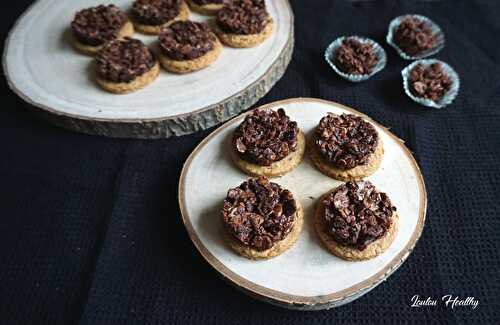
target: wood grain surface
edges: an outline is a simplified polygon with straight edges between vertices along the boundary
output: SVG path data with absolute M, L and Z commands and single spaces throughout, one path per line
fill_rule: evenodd
M 4 51 L 3 64 L 5 75 L 12 90 L 33 106 L 33 110 L 56 125 L 80 132 L 122 138 L 160 138 L 187 134 L 213 126 L 234 116 L 251 106 L 268 92 L 284 73 L 291 59 L 294 45 L 293 14 L 288 0 L 268 1 L 268 8 L 275 24 L 275 32 L 266 42 L 252 49 L 236 49 L 225 47 L 219 59 L 211 66 L 203 70 L 184 75 L 177 75 L 163 71 L 154 83 L 139 92 L 119 96 L 107 93 L 96 86 L 93 73 L 93 62 L 91 58 L 75 52 L 71 45 L 71 34 L 68 27 L 76 11 L 100 3 L 94 0 L 59 1 L 55 0 L 38 0 L 19 18 L 9 35 Z M 191 13 L 190 19 L 214 24 L 212 17 Z M 133 35 L 155 48 L 156 36 Z M 118 0 L 114 2 L 125 10 L 129 9 L 131 0 Z
M 385 153 L 380 169 L 367 179 L 373 182 L 381 191 L 386 192 L 398 209 L 400 217 L 400 229 L 393 243 L 385 253 L 368 261 L 352 262 L 342 260 L 329 253 L 322 245 L 314 230 L 313 222 L 314 208 L 321 195 L 342 183 L 324 175 L 316 169 L 308 157 L 292 172 L 274 181 L 292 191 L 304 208 L 304 228 L 296 244 L 282 255 L 264 262 L 250 261 L 234 254 L 227 246 L 221 234 L 220 209 L 227 190 L 238 185 L 248 177 L 237 168 L 229 157 L 231 134 L 246 114 L 234 118 L 209 135 L 193 152 L 185 163 L 179 182 L 179 202 L 185 226 L 190 237 L 200 254 L 227 281 L 251 296 L 287 308 L 310 310 L 325 309 L 341 305 L 356 299 L 374 288 L 396 270 L 409 256 L 421 234 L 424 226 L 427 202 L 427 196 L 422 175 L 414 158 L 402 141 L 382 126 L 356 110 L 333 102 L 310 98 L 295 98 L 268 104 L 263 106 L 274 108 L 283 107 L 289 116 L 296 121 L 305 134 L 312 132 L 322 116 L 329 112 L 359 114 L 373 123 L 384 141 Z

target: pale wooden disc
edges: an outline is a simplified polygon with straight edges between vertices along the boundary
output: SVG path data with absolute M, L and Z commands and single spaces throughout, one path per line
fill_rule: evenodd
M 156 81 L 141 91 L 119 96 L 105 92 L 96 85 L 93 79 L 92 59 L 76 52 L 72 46 L 69 26 L 76 12 L 80 9 L 101 4 L 101 0 L 38 0 L 23 14 L 9 34 L 4 53 L 4 70 L 10 87 L 25 100 L 38 108 L 37 110 L 54 123 L 78 131 L 116 137 L 158 138 L 185 134 L 210 127 L 235 115 L 249 107 L 267 93 L 284 72 L 291 58 L 293 47 L 293 13 L 287 0 L 267 1 L 268 9 L 275 23 L 275 30 L 272 36 L 261 45 L 250 49 L 236 49 L 225 47 L 217 61 L 207 69 L 184 75 L 177 75 L 163 71 Z M 155 43 L 158 38 L 137 33 L 133 35 L 149 45 Z M 131 0 L 115 0 L 115 4 L 126 10 L 130 10 Z M 214 19 L 191 12 L 190 19 L 198 21 Z
M 304 208 L 304 228 L 296 244 L 285 253 L 271 260 L 255 262 L 236 255 L 226 244 L 221 233 L 220 210 L 228 189 L 238 185 L 247 178 L 233 163 L 230 157 L 230 144 L 232 133 L 245 116 L 245 114 L 226 123 L 206 138 L 194 151 L 186 162 L 181 175 L 179 187 L 179 201 L 184 222 L 190 237 L 201 254 L 225 279 L 255 297 L 285 307 L 312 310 L 329 308 L 352 301 L 372 289 L 398 268 L 409 255 L 420 236 L 424 225 L 427 199 L 424 182 L 416 162 L 403 142 L 379 124 L 374 123 L 383 140 L 385 153 L 380 169 L 367 179 L 371 181 L 382 191 L 387 193 L 397 208 L 400 218 L 399 231 L 392 245 L 380 256 L 367 261 L 351 262 L 340 259 L 329 253 L 322 245 L 314 230 L 314 207 L 321 195 L 342 183 L 325 176 L 315 168 L 309 158 L 287 175 L 273 180 L 293 192 Z M 352 109 L 332 102 L 317 99 L 297 98 L 273 103 L 265 106 L 276 108 L 282 107 L 307 135 L 327 112 L 362 114 Z

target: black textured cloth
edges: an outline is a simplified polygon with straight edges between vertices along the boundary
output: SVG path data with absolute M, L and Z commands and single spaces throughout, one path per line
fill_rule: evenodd
M 5 81 L 1 81 L 2 106 L 0 120 L 0 324 L 7 324 L 264 324 L 329 324 L 374 323 L 379 324 L 422 323 L 496 324 L 500 323 L 500 213 L 499 209 L 500 175 L 500 1 L 367 1 L 297 0 L 292 2 L 296 18 L 296 44 L 293 60 L 284 77 L 259 104 L 299 96 L 329 99 L 358 109 L 391 129 L 415 154 L 425 178 L 429 199 L 426 227 L 414 252 L 398 271 L 373 291 L 348 305 L 328 311 L 304 312 L 285 310 L 250 298 L 224 282 L 197 253 L 182 224 L 177 201 L 177 184 L 182 165 L 190 152 L 211 130 L 173 139 L 149 141 L 112 139 L 78 134 L 51 126 L 28 111 L 28 105 L 8 90 Z M 385 41 L 387 26 L 393 17 L 408 13 L 423 14 L 436 21 L 446 33 L 446 46 L 436 57 L 449 63 L 460 74 L 462 85 L 456 102 L 442 110 L 427 109 L 414 103 L 403 93 L 400 70 L 407 65 Z M 332 39 L 342 35 L 361 35 L 371 37 L 383 45 L 388 55 L 388 67 L 368 81 L 353 85 L 337 76 L 323 60 L 323 51 Z M 477 309 L 436 307 L 410 308 L 410 298 L 415 294 L 439 298 L 443 295 L 473 296 L 480 301 Z M 3 42 L 8 30 L 30 1 L 20 0 L 1 3 L 0 22 Z

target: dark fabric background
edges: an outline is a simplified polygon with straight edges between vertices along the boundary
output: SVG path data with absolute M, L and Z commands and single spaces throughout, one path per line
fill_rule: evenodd
M 330 311 L 300 312 L 281 309 L 250 298 L 223 282 L 195 250 L 182 225 L 177 202 L 177 184 L 182 165 L 188 154 L 211 130 L 183 137 L 157 141 L 119 140 L 78 134 L 54 127 L 28 112 L 27 105 L 8 90 L 5 81 L 1 81 L 0 142 L 0 324 L 186 324 L 190 323 L 271 324 L 424 323 L 458 323 L 487 324 L 500 322 L 500 242 L 500 213 L 498 209 L 500 186 L 500 1 L 365 1 L 297 0 L 292 2 L 296 17 L 296 46 L 292 62 L 283 78 L 259 104 L 291 97 L 306 96 L 333 100 L 357 108 L 393 130 L 416 155 L 425 177 L 429 199 L 427 222 L 422 236 L 410 258 L 390 279 L 357 301 Z M 407 13 L 425 14 L 440 24 L 446 35 L 446 47 L 437 57 L 451 64 L 461 76 L 462 88 L 455 102 L 441 111 L 426 109 L 413 103 L 402 91 L 400 71 L 406 64 L 384 41 L 387 25 L 393 17 Z M 351 34 L 366 35 L 380 42 L 388 53 L 388 66 L 374 78 L 356 85 L 341 80 L 322 60 L 323 49 L 337 36 Z M 476 310 L 433 307 L 417 309 L 409 307 L 410 298 L 416 294 L 438 298 L 446 294 L 475 297 L 481 302 Z M 31 1 L 1 2 L 1 24 L 2 42 L 15 20 Z

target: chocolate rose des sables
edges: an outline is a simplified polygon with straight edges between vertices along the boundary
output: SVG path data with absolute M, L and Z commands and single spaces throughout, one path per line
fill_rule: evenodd
M 96 56 L 96 81 L 102 88 L 110 92 L 120 94 L 132 92 L 145 87 L 156 79 L 159 73 L 159 65 L 154 55 L 145 44 L 139 40 L 126 37 L 128 38 L 118 39 L 106 43 Z
M 367 181 L 357 183 L 350 181 L 330 191 L 321 198 L 315 214 L 315 228 L 320 238 L 331 253 L 346 260 L 364 260 L 372 258 L 384 252 L 392 243 L 397 234 L 398 226 L 398 216 L 396 212 L 396 208 L 386 194 L 377 190 L 371 182 Z
M 222 213 L 222 222 L 228 242 L 232 249 L 239 254 L 250 259 L 269 259 L 282 253 L 293 245 L 298 238 L 303 224 L 303 215 L 301 206 L 290 191 L 263 177 L 249 179 L 237 187 L 229 190 L 223 204 Z
M 73 38 L 73 44 L 76 49 L 84 54 L 93 55 L 99 51 L 106 42 L 116 39 L 133 35 L 134 29 L 132 24 L 127 17 L 127 16 L 121 9 L 114 5 L 99 5 L 99 6 L 83 9 L 77 12 L 71 24 L 71 30 Z
M 248 114 L 243 121 L 236 129 L 233 135 L 231 152 L 234 161 L 239 168 L 246 173 L 253 176 L 263 176 L 272 177 L 281 176 L 289 172 L 299 165 L 302 160 L 305 149 L 305 137 L 298 127 L 297 123 L 289 118 L 282 108 L 276 110 L 270 109 L 257 109 Z
M 347 38 L 342 41 L 342 45 L 335 51 L 333 59 L 334 63 L 344 72 L 350 74 L 370 74 L 378 61 L 378 59 L 375 53 L 373 45 L 369 43 L 363 43 L 354 38 Z
M 442 65 L 439 63 L 434 63 L 428 66 L 421 64 L 416 65 L 410 72 L 410 91 L 416 96 L 432 100 L 433 101 L 437 101 L 443 97 L 446 92 L 450 90 L 452 83 L 451 78 L 444 71 Z
M 337 115 L 329 112 L 326 116 L 321 119 L 311 138 L 311 145 L 310 155 L 312 160 L 318 169 L 325 174 L 333 178 L 346 181 L 351 180 L 360 180 L 374 173 L 380 166 L 384 152 L 381 138 L 373 125 L 362 118 L 358 116 L 350 114 Z
M 417 60 L 408 66 L 402 71 L 403 83 L 406 94 L 417 103 L 430 107 L 441 108 L 451 103 L 456 97 L 458 93 L 460 85 L 460 79 L 454 69 L 444 62 L 435 59 Z
M 396 49 L 402 58 L 410 60 L 420 59 L 438 53 L 444 46 L 444 34 L 438 25 L 428 18 L 420 15 L 404 15 L 396 18 L 392 20 L 389 26 L 389 31 L 387 35 L 387 42 Z
M 206 23 L 187 21 L 177 21 L 162 30 L 159 36 L 159 42 L 160 54 L 159 58 L 160 62 L 165 69 L 171 72 L 178 73 L 186 73 L 196 71 L 207 67 L 215 61 L 219 56 L 222 50 L 222 46 L 217 38 Z
M 433 32 L 429 24 L 424 21 L 412 17 L 404 19 L 396 29 L 394 35 L 394 42 L 404 51 L 409 55 L 414 56 L 431 49 L 437 45 L 437 37 Z
M 366 80 L 383 69 L 387 61 L 385 52 L 381 46 L 371 39 L 355 36 L 341 37 L 337 39 L 328 46 L 325 52 L 325 59 L 338 75 L 350 81 L 355 82 Z
M 264 0 L 234 0 L 225 4 L 222 9 L 217 12 L 216 23 L 217 27 L 216 31 L 218 36 L 223 43 L 228 46 L 238 48 L 244 48 L 253 47 L 265 41 L 272 34 L 273 28 L 273 21 L 267 10 L 266 5 Z
M 131 15 L 135 28 L 140 32 L 145 34 L 158 35 L 163 28 L 168 26 L 178 20 L 186 20 L 189 16 L 189 8 L 183 0 L 135 0 L 133 4 L 132 3 Z

